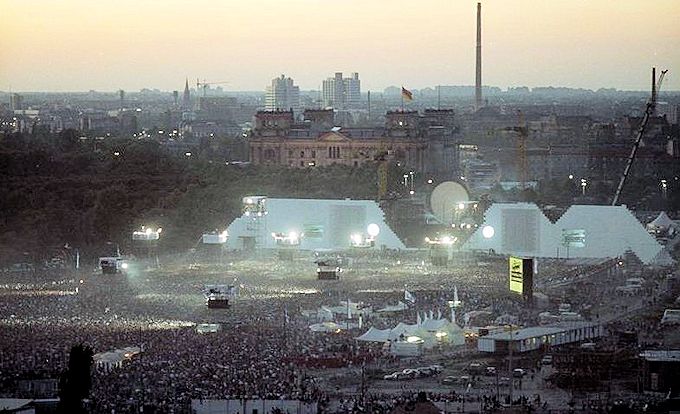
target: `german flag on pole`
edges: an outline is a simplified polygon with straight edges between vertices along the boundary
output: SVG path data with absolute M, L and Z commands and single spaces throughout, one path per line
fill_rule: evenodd
M 406 89 L 402 86 L 401 91 L 402 98 L 406 100 L 411 101 L 413 100 L 413 96 L 412 92 Z

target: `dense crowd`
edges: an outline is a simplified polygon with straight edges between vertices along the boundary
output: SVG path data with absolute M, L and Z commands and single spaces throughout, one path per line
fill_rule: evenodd
M 329 393 L 339 391 L 322 377 L 327 368 L 348 369 L 363 367 L 398 367 L 400 363 L 379 346 L 360 345 L 353 339 L 370 326 L 382 328 L 401 322 L 416 323 L 416 310 L 441 312 L 445 318 L 455 285 L 462 303 L 457 322 L 462 325 L 464 312 L 487 309 L 492 315 L 512 314 L 528 325 L 536 322 L 535 314 L 505 291 L 506 263 L 492 260 L 472 265 L 436 270 L 417 260 L 402 264 L 398 258 L 357 260 L 349 266 L 341 281 L 325 283 L 299 275 L 307 270 L 294 264 L 266 261 L 244 261 L 228 270 L 187 271 L 185 267 L 171 266 L 162 271 L 141 271 L 125 276 L 81 275 L 50 273 L 19 276 L 6 276 L 0 288 L 0 322 L 3 332 L 0 342 L 0 396 L 20 396 L 15 385 L 19 379 L 58 378 L 67 366 L 70 346 L 81 343 L 90 346 L 98 353 L 130 346 L 140 346 L 141 352 L 116 369 L 94 368 L 92 393 L 87 406 L 91 412 L 119 413 L 137 411 L 142 404 L 148 412 L 185 412 L 191 399 L 289 399 L 318 402 L 328 407 Z M 366 317 L 362 330 L 325 334 L 311 332 L 302 311 L 347 300 L 369 304 L 376 309 L 403 300 L 405 287 L 415 295 L 417 305 L 399 315 Z M 200 292 L 204 283 L 238 283 L 240 295 L 228 310 L 207 310 Z M 389 395 L 370 396 L 373 412 L 384 412 L 403 400 Z M 199 334 L 194 325 L 207 322 L 220 323 L 221 329 L 217 333 Z M 476 395 L 476 404 L 490 408 L 499 403 L 495 395 Z M 434 400 L 461 402 L 466 397 L 453 393 L 430 396 Z M 343 409 L 359 402 L 349 398 L 339 406 Z M 536 404 L 533 398 L 519 403 Z

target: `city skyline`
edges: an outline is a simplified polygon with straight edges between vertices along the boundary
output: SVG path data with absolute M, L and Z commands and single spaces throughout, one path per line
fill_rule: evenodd
M 6 14 L 0 33 L 5 42 L 0 53 L 0 90 L 51 92 L 156 88 L 163 90 L 181 90 L 185 78 L 230 82 L 221 86 L 228 91 L 262 91 L 272 78 L 285 72 L 304 90 L 318 90 L 330 72 L 361 72 L 363 90 L 381 90 L 388 86 L 406 85 L 414 89 L 444 85 L 474 85 L 476 1 L 447 2 L 435 0 L 420 3 L 375 1 L 366 3 L 352 0 L 339 12 L 329 3 L 307 0 L 285 2 L 263 1 L 256 3 L 198 1 L 190 5 L 177 1 L 165 2 L 163 9 L 151 1 L 87 3 L 79 0 L 56 3 L 43 3 L 27 12 L 20 1 L 0 0 Z M 482 1 L 484 85 L 505 87 L 522 86 L 558 86 L 594 89 L 649 90 L 649 68 L 670 69 L 663 90 L 680 90 L 680 77 L 673 73 L 680 65 L 680 27 L 675 24 L 680 13 L 680 3 L 670 0 L 651 3 L 640 0 L 617 1 L 614 9 L 609 1 L 569 1 L 533 2 L 528 0 Z

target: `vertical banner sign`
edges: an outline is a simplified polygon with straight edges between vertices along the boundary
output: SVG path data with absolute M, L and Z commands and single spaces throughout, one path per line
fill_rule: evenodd
M 533 294 L 533 282 L 534 264 L 532 258 L 527 258 L 509 257 L 509 289 L 513 292 L 522 295 L 526 301 L 531 301 Z
M 509 285 L 510 291 L 523 295 L 523 258 L 509 257 Z

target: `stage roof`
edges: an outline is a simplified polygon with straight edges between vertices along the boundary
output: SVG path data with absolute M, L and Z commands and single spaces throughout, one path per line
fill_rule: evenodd
M 571 206 L 556 223 L 552 224 L 535 204 L 525 203 L 498 203 L 492 205 L 485 214 L 485 221 L 462 247 L 465 250 L 492 250 L 500 254 L 534 257 L 606 258 L 623 256 L 626 251 L 631 250 L 644 264 L 652 264 L 664 249 L 625 206 L 579 205 Z M 486 239 L 483 235 L 483 229 L 486 225 L 495 228 L 492 237 Z M 583 235 L 582 239 L 575 242 L 567 243 L 565 238 Z
M 342 250 L 350 248 L 351 236 L 355 234 L 367 236 L 369 224 L 377 224 L 380 233 L 375 237 L 374 250 L 384 246 L 391 249 L 405 249 L 404 244 L 390 228 L 385 221 L 383 211 L 375 201 L 361 200 L 299 199 L 268 198 L 266 202 L 267 215 L 261 217 L 253 216 L 242 216 L 234 220 L 227 229 L 229 236 L 227 243 L 228 248 L 243 248 L 245 238 L 254 238 L 260 247 L 275 248 L 277 244 L 271 234 L 293 232 L 304 235 L 299 246 L 301 250 L 315 250 L 319 249 Z

